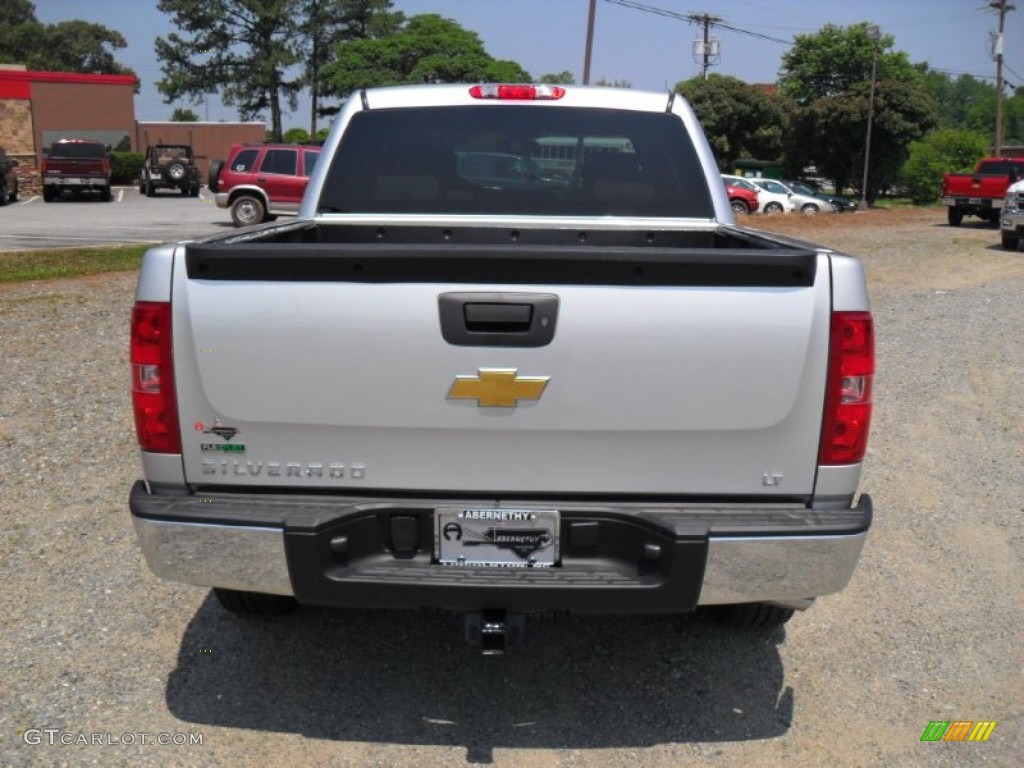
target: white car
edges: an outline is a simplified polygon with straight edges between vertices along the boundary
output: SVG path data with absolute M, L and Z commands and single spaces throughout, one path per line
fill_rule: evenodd
M 734 175 L 722 174 L 723 180 L 732 185 L 752 190 L 758 195 L 759 211 L 767 214 L 785 212 L 791 212 L 795 210 L 795 206 L 788 193 L 781 193 L 770 190 L 755 183 L 760 179 L 750 179 Z
M 826 201 L 813 196 L 797 192 L 785 184 L 773 179 L 758 178 L 750 180 L 760 188 L 776 195 L 783 195 L 787 196 L 792 206 L 789 210 L 798 210 L 802 213 L 812 215 L 821 212 L 833 212 L 834 208 Z M 769 212 L 766 206 L 765 212 Z

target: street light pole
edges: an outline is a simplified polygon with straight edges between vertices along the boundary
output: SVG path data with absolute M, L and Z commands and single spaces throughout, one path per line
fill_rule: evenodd
M 880 36 L 880 28 L 876 25 L 868 25 L 867 30 L 868 37 L 873 41 L 874 47 L 873 51 L 871 77 L 871 86 L 869 100 L 869 108 L 866 137 L 861 200 L 858 207 L 858 211 L 867 211 L 869 207 L 867 200 L 868 181 L 874 106 L 877 73 L 878 43 Z
M 590 77 L 593 42 L 596 7 L 596 0 L 590 0 L 587 26 L 585 50 L 585 57 L 583 75 L 583 85 L 589 85 Z

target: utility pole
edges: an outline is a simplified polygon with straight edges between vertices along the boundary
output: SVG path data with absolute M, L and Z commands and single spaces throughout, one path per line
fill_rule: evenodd
M 596 0 L 590 0 L 586 38 L 585 57 L 583 75 L 583 85 L 589 85 L 590 77 L 593 40 L 596 9 Z
M 994 48 L 997 67 L 996 78 L 996 123 L 994 156 L 1002 156 L 1003 132 L 1003 54 L 1005 19 L 1006 13 L 1016 8 L 1006 0 L 991 0 L 989 6 L 999 12 L 999 27 Z
M 721 17 L 704 14 L 688 14 L 687 18 L 690 22 L 703 26 L 703 41 L 695 41 L 694 50 L 694 56 L 702 61 L 702 76 L 704 80 L 708 80 L 708 69 L 712 63 L 711 59 L 719 57 L 719 41 L 711 39 L 710 32 L 713 25 L 722 21 Z
M 858 207 L 858 211 L 869 211 L 869 204 L 867 198 L 873 118 L 877 73 L 878 48 L 881 32 L 879 26 L 871 24 L 867 28 L 867 34 L 873 43 L 873 51 L 871 77 L 871 87 L 869 101 L 869 108 L 865 146 L 865 152 L 861 193 L 861 200 Z

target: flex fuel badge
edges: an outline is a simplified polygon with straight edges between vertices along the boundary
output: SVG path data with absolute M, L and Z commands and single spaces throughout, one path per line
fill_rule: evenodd
M 242 453 L 244 453 L 246 448 L 245 444 L 203 443 L 200 445 L 201 451 L 206 452 Z

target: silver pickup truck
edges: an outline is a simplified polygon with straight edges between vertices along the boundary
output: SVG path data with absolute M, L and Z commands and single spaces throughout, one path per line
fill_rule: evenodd
M 223 607 L 238 612 L 279 613 L 300 604 L 400 609 L 439 608 L 466 613 L 466 634 L 489 652 L 500 652 L 520 632 L 524 615 L 544 612 L 685 613 L 706 605 L 739 625 L 773 626 L 849 582 L 872 520 L 871 498 L 857 493 L 872 407 L 873 329 L 862 266 L 856 258 L 736 226 L 709 147 L 688 103 L 672 94 L 555 86 L 447 85 L 368 89 L 348 98 L 336 120 L 297 220 L 151 249 L 144 258 L 132 320 L 133 399 L 144 475 L 129 494 L 132 518 L 148 565 L 159 577 L 213 588 Z

